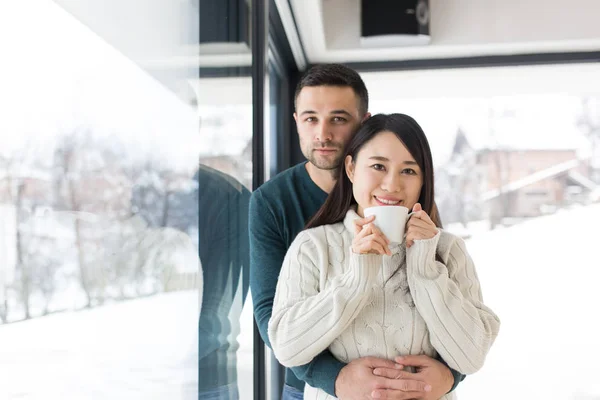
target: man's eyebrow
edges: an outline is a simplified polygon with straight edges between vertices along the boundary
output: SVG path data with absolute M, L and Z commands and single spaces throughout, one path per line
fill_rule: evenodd
M 341 114 L 349 116 L 351 116 L 351 114 L 347 111 L 343 109 L 338 109 L 340 110 L 333 110 L 329 113 L 332 114 Z
M 370 159 L 380 161 L 386 161 L 384 162 L 391 161 L 387 158 L 382 156 L 372 156 L 368 158 Z M 417 165 L 419 164 L 415 161 L 409 160 L 407 160 L 402 162 L 402 163 L 408 165 Z
M 340 115 L 353 116 L 349 112 L 343 109 L 339 109 L 337 110 L 333 110 L 328 114 L 333 115 Z M 300 113 L 300 117 L 301 116 L 309 114 L 311 115 L 313 114 L 317 114 L 317 112 L 313 110 L 305 110 Z

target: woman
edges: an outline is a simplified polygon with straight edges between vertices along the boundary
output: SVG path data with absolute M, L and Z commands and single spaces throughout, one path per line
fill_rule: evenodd
M 428 142 L 421 128 L 411 117 L 401 114 L 379 114 L 367 120 L 347 145 L 344 164 L 339 168 L 336 185 L 321 209 L 296 238 L 287 253 L 278 282 L 272 317 L 269 322 L 269 334 L 274 353 L 283 366 L 291 367 L 306 364 L 327 347 L 343 363 L 365 356 L 393 359 L 397 356 L 411 354 L 439 355 L 453 368 L 464 374 L 472 374 L 481 368 L 486 356 L 498 333 L 500 323 L 498 317 L 483 304 L 478 278 L 472 261 L 461 239 L 442 230 L 434 203 L 434 186 L 432 158 Z M 405 206 L 414 212 L 407 223 L 405 242 L 392 245 L 373 222 L 375 217 L 364 218 L 364 208 L 386 204 Z M 304 396 L 306 400 L 332 398 L 324 392 L 306 385 Z M 451 399 L 455 396 L 450 392 L 443 399 Z

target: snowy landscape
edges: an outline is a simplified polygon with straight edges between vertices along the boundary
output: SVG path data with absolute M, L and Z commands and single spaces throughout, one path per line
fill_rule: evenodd
M 596 362 L 600 357 L 600 322 L 596 316 L 600 297 L 597 287 L 600 275 L 596 240 L 591 222 L 600 220 L 600 204 L 563 211 L 510 227 L 475 234 L 466 244 L 476 263 L 486 302 L 502 319 L 501 331 L 483 369 L 463 382 L 458 389 L 459 398 L 465 400 L 543 399 L 554 400 L 599 399 L 600 393 Z M 156 296 L 102 307 L 87 311 L 63 313 L 0 327 L 0 376 L 7 377 L 0 386 L 0 399 L 192 399 L 196 367 L 195 339 L 197 315 L 197 292 L 183 292 Z M 242 330 L 238 355 L 239 388 L 243 399 L 252 399 L 252 318 L 250 303 L 246 302 L 241 318 Z
M 12 324 L 0 326 L 0 399 L 20 399 L 24 400 L 45 399 L 101 400 L 108 399 L 161 399 L 190 400 L 197 397 L 197 343 L 198 291 L 187 291 L 134 300 L 83 311 L 63 313 Z

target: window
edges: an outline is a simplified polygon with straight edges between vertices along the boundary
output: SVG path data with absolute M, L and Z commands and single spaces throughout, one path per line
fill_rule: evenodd
M 153 70 L 149 64 L 163 62 L 169 50 L 180 50 L 180 38 L 198 35 L 184 18 L 183 4 L 156 4 L 140 10 L 130 10 L 113 1 L 99 12 L 92 3 L 40 0 L 34 5 L 11 1 L 0 4 L 0 44 L 6 60 L 0 75 L 0 104 L 2 108 L 0 162 L 0 342 L 11 345 L 0 346 L 0 373 L 6 377 L 0 388 L 0 398 L 125 398 L 129 397 L 197 399 L 199 266 L 198 255 L 198 156 L 204 144 L 199 135 L 198 116 L 188 91 L 170 86 L 177 73 Z M 149 54 L 145 42 L 166 52 Z M 162 37 L 161 47 L 151 38 Z
M 483 369 L 460 384 L 456 392 L 461 399 L 497 399 L 514 398 L 581 399 L 600 397 L 600 386 L 594 383 L 594 360 L 600 356 L 600 328 L 592 317 L 600 300 L 594 287 L 600 276 L 595 265 L 595 242 L 589 234 L 569 234 L 565 232 L 589 232 L 591 221 L 600 220 L 598 166 L 600 162 L 594 149 L 600 122 L 597 115 L 600 93 L 596 77 L 600 70 L 596 64 L 581 65 L 565 65 L 374 73 L 363 73 L 372 100 L 370 112 L 402 112 L 414 117 L 427 134 L 433 153 L 436 171 L 436 199 L 445 228 L 465 238 L 468 249 L 477 267 L 485 301 L 499 316 L 502 322 L 500 333 Z M 559 353 L 561 378 L 548 387 L 537 385 L 556 373 L 557 348 Z M 569 195 L 574 184 L 580 187 L 577 196 Z

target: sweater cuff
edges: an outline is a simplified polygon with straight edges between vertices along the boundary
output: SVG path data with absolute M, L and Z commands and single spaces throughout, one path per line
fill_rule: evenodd
M 318 372 L 318 376 L 323 379 L 319 379 L 320 385 L 316 386 L 327 392 L 330 396 L 336 397 L 335 390 L 335 383 L 339 374 L 344 366 L 347 365 L 334 358 L 335 363 L 330 364 L 328 368 Z
M 320 388 L 335 398 L 335 383 L 340 372 L 346 364 L 337 359 L 327 350 L 326 350 L 316 356 L 309 364 L 297 367 L 292 367 L 291 370 L 296 377 L 300 380 L 315 388 Z
M 454 378 L 454 382 L 452 387 L 451 388 L 448 393 L 449 393 L 455 390 L 459 383 L 463 381 L 466 376 L 455 370 L 451 368 L 449 368 Z
M 362 281 L 372 282 L 376 278 L 381 268 L 382 262 L 382 255 L 378 254 L 355 254 L 350 247 L 351 260 L 350 261 L 351 269 L 355 276 Z
M 439 228 L 437 233 L 434 237 L 427 239 L 415 240 L 413 246 L 407 249 L 407 266 L 411 268 L 415 273 L 428 279 L 433 279 L 441 274 L 440 266 L 435 264 L 435 259 L 437 247 L 441 234 Z

